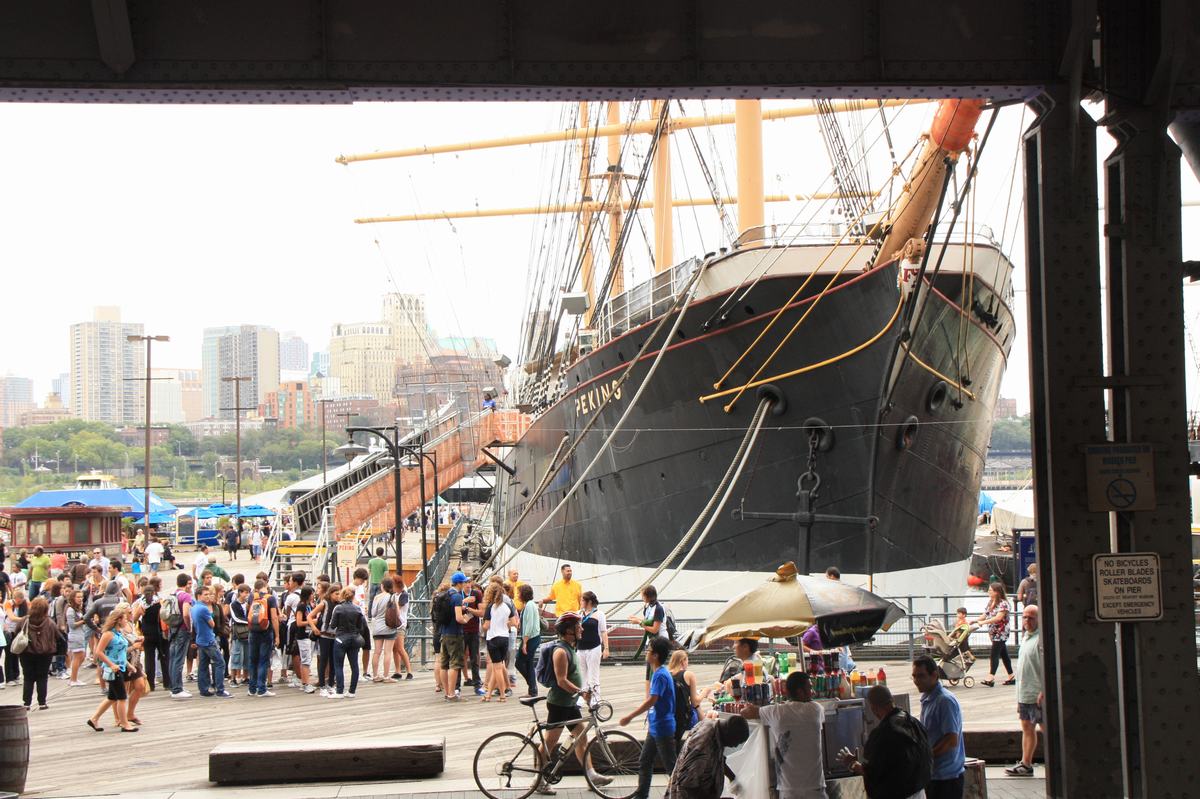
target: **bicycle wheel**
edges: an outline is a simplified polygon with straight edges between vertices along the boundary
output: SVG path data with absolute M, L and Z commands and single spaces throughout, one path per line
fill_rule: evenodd
M 542 755 L 536 743 L 520 733 L 508 731 L 495 734 L 484 741 L 477 750 L 473 764 L 473 775 L 479 789 L 490 799 L 524 799 L 532 794 L 538 783 L 542 766 Z
M 585 769 L 585 776 L 589 785 L 595 793 L 608 799 L 627 799 L 635 794 L 637 789 L 641 744 L 626 732 L 598 730 L 596 736 L 588 744 L 587 753 L 590 769 Z

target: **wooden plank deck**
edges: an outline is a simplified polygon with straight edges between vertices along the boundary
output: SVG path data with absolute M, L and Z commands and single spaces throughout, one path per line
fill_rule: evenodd
M 445 780 L 470 779 L 472 758 L 479 743 L 495 730 L 527 728 L 531 718 L 529 710 L 512 699 L 503 704 L 479 702 L 474 696 L 450 704 L 433 691 L 432 674 L 419 673 L 416 679 L 396 684 L 362 684 L 356 699 L 329 700 L 278 686 L 276 697 L 250 698 L 243 688 L 233 689 L 235 699 L 199 698 L 194 682 L 188 686 L 194 697 L 176 701 L 160 690 L 143 700 L 137 713 L 145 725 L 137 735 L 120 735 L 108 717 L 105 733 L 94 733 L 84 723 L 100 699 L 98 688 L 68 688 L 63 681 L 52 680 L 50 710 L 30 712 L 31 760 L 27 796 L 54 797 L 205 788 L 222 793 L 208 781 L 208 752 L 220 742 L 302 737 L 337 738 L 392 736 L 446 738 Z M 1014 688 L 976 688 L 954 690 L 963 703 L 966 729 L 1016 728 Z M 602 670 L 602 693 L 620 715 L 640 702 L 644 689 L 644 671 L 637 665 L 611 665 Z M 904 663 L 885 664 L 895 691 L 910 685 L 900 681 Z M 715 679 L 719 666 L 705 664 L 695 669 L 702 680 Z M 17 702 L 20 696 L 11 686 L 0 698 L 0 702 Z M 635 734 L 642 734 L 640 722 L 635 722 Z

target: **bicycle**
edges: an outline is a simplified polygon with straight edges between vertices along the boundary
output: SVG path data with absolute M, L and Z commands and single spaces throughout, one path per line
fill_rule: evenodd
M 531 709 L 535 721 L 528 733 L 505 731 L 490 736 L 478 747 L 473 764 L 473 775 L 478 788 L 490 799 L 524 799 L 532 794 L 541 781 L 550 786 L 561 782 L 563 769 L 573 749 L 576 738 L 573 734 L 567 743 L 559 743 L 547 763 L 543 755 L 546 730 L 580 724 L 581 719 L 552 724 L 539 721 L 535 706 L 546 697 L 520 697 L 520 702 Z M 588 714 L 582 721 L 586 726 L 582 734 L 594 733 L 586 748 L 584 775 L 591 790 L 606 799 L 627 799 L 636 793 L 641 744 L 631 735 L 622 731 L 602 729 L 600 725 L 612 717 L 613 707 L 607 702 L 597 702 L 588 707 Z

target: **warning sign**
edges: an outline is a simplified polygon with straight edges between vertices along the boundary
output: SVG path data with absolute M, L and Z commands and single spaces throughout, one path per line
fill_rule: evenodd
M 1087 445 L 1086 450 L 1088 504 L 1089 510 L 1103 512 L 1153 510 L 1156 506 L 1154 475 L 1153 447 L 1148 444 L 1106 444 L 1102 445 Z
M 1095 618 L 1100 621 L 1148 621 L 1162 619 L 1162 606 L 1160 588 L 1160 565 L 1158 553 L 1123 553 L 1119 554 L 1100 554 L 1093 557 L 1095 596 Z

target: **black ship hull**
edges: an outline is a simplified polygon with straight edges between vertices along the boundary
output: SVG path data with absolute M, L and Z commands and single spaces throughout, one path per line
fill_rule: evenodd
M 762 378 L 803 369 L 802 373 L 771 381 L 786 399 L 786 407 L 768 420 L 728 506 L 688 565 L 688 595 L 699 596 L 716 576 L 770 571 L 791 559 L 805 572 L 835 566 L 849 574 L 880 576 L 967 561 L 971 555 L 982 471 L 998 391 L 1013 333 L 1012 313 L 991 287 L 976 279 L 966 311 L 957 302 L 967 283 L 957 274 L 903 300 L 894 262 L 844 279 L 818 300 L 816 284 L 793 303 L 722 386 L 743 385 L 803 313 L 809 314 L 762 373 Z M 574 497 L 528 545 L 518 561 L 536 582 L 551 578 L 557 563 L 586 564 L 584 576 L 640 575 L 661 564 L 713 495 L 736 452 L 757 405 L 756 390 L 750 388 L 727 414 L 728 397 L 699 401 L 763 331 L 774 311 L 802 284 L 805 274 L 764 278 L 734 306 L 727 322 L 706 331 L 701 328 L 728 294 L 693 301 L 675 338 L 626 424 Z M 506 459 L 516 473 L 502 482 L 501 530 L 509 531 L 543 479 L 564 434 L 574 441 L 654 327 L 652 321 L 608 343 L 569 367 L 566 394 L 537 418 Z M 597 424 L 557 473 L 511 535 L 512 545 L 525 540 L 561 500 L 596 453 L 646 375 L 662 340 L 655 340 Z M 731 507 L 787 514 L 797 509 L 797 479 L 809 467 L 810 431 L 814 422 L 833 431 L 831 445 L 816 454 L 815 470 L 820 477 L 817 513 L 878 518 L 877 525 L 816 523 L 807 538 L 795 522 L 732 518 Z M 899 340 L 908 302 L 926 303 L 913 327 L 910 358 Z

